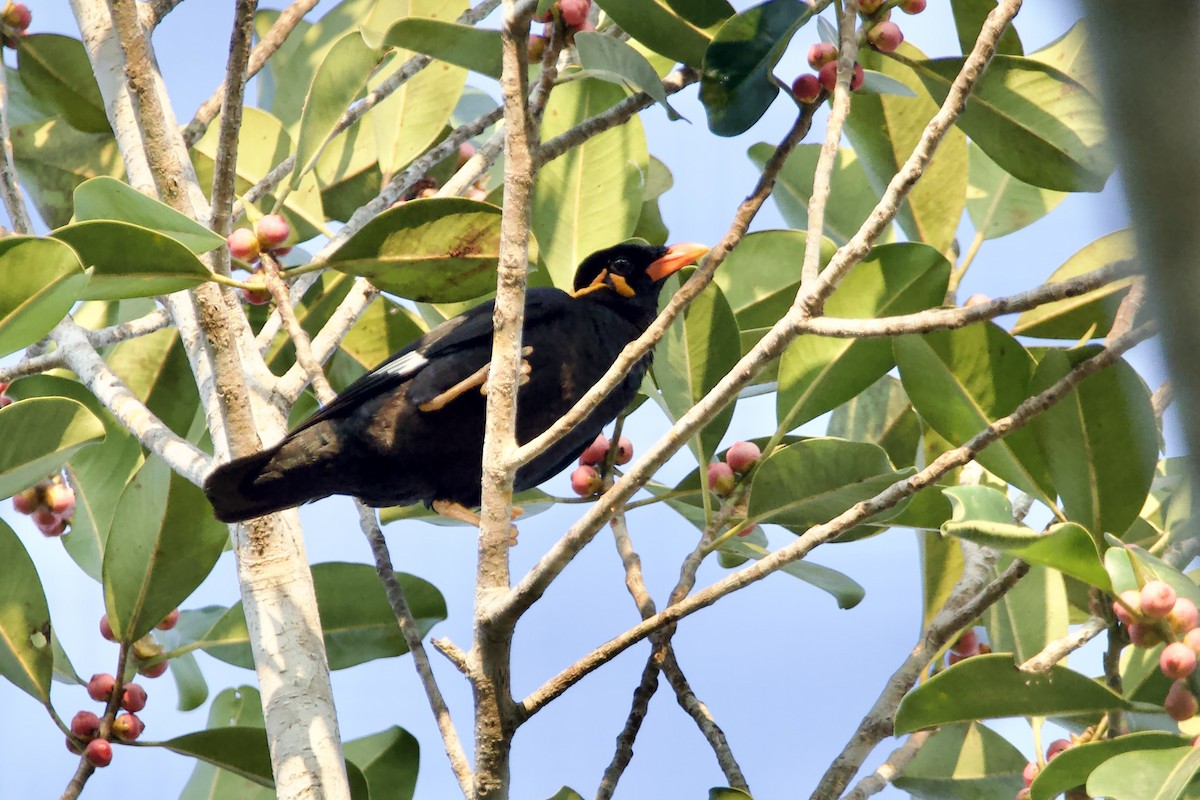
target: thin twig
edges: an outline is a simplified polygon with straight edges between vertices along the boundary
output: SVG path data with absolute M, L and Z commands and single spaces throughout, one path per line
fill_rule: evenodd
M 158 26 L 166 15 L 182 2 L 182 0 L 148 0 L 139 6 L 140 23 L 147 31 L 152 30 Z
M 900 775 L 934 733 L 934 730 L 923 730 L 911 734 L 905 742 L 891 753 L 886 761 L 873 772 L 859 781 L 852 790 L 843 796 L 842 800 L 863 800 L 883 790 L 899 775 Z
M 15 166 L 7 112 L 9 97 L 7 81 L 7 70 L 0 70 L 0 193 L 14 231 L 20 234 L 32 234 L 33 227 L 20 186 Z
M 1080 648 L 1107 629 L 1107 622 L 1099 617 L 1091 617 L 1084 623 L 1066 635 L 1049 643 L 1038 653 L 1019 665 L 1019 669 L 1028 672 L 1045 672 L 1071 653 Z

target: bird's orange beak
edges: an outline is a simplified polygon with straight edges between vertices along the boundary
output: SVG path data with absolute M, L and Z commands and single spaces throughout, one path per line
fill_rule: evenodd
M 647 275 L 656 283 L 664 279 L 684 267 L 697 261 L 709 252 L 709 246 L 695 243 L 682 243 L 670 246 L 666 254 L 651 264 L 647 269 Z

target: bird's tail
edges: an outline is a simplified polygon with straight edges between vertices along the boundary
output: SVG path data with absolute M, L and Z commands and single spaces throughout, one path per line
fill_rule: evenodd
M 280 448 L 278 446 L 218 466 L 207 478 L 203 488 L 218 520 L 228 523 L 243 521 L 296 506 L 326 496 L 328 491 L 318 491 L 323 484 L 319 481 L 304 480 L 303 468 L 293 463 L 282 469 Z

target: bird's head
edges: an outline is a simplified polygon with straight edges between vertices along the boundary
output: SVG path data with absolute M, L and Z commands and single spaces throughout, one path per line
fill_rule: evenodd
M 591 254 L 580 265 L 575 275 L 573 296 L 578 297 L 598 292 L 613 292 L 625 299 L 636 299 L 656 305 L 659 289 L 666 278 L 683 267 L 696 262 L 709 251 L 707 246 L 691 243 L 677 244 L 667 247 L 631 242 L 626 242 Z

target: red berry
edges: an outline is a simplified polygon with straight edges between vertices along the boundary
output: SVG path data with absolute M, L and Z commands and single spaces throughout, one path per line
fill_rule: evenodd
M 947 657 L 948 666 L 953 666 L 958 663 L 971 656 L 960 654 L 951 651 Z
M 488 193 L 480 188 L 472 188 L 467 190 L 464 196 L 467 199 L 479 202 L 485 202 L 488 197 Z
M 596 438 L 584 451 L 581 455 L 578 464 L 585 465 L 595 466 L 603 463 L 610 447 L 610 443 L 606 436 L 601 433 Z
M 979 645 L 978 634 L 974 628 L 969 628 L 963 632 L 955 643 L 951 647 L 952 651 L 961 655 L 973 655 L 979 653 Z
M 141 711 L 145 707 L 148 697 L 146 690 L 140 684 L 134 683 L 129 683 L 123 688 L 120 706 L 125 710 L 132 712 Z
M 260 251 L 259 240 L 255 233 L 247 228 L 237 228 L 227 238 L 227 245 L 233 258 L 243 261 L 251 262 L 258 258 Z
M 1141 589 L 1141 608 L 1143 613 L 1152 618 L 1161 618 L 1167 616 L 1175 604 L 1177 597 L 1175 590 L 1168 584 L 1160 580 L 1155 580 L 1147 583 Z
M 857 63 L 855 63 L 849 87 L 851 91 L 856 91 L 861 88 L 865 81 L 865 73 L 862 67 Z
M 1035 760 L 1027 763 L 1023 770 L 1023 779 L 1026 787 L 1030 786 L 1036 777 L 1040 769 Z
M 477 148 L 469 141 L 464 141 L 459 145 L 458 158 L 458 165 L 460 167 L 476 154 Z M 530 56 L 532 59 L 532 52 Z
M 603 482 L 598 472 L 592 465 L 581 465 L 571 473 L 570 480 L 572 489 L 577 495 L 585 497 L 594 495 L 601 490 Z
M 286 219 L 282 216 L 277 214 L 268 214 L 260 219 L 256 225 L 255 231 L 257 235 L 257 240 L 262 249 L 270 250 L 282 244 L 287 240 L 291 233 L 290 226 Z
M 836 61 L 831 61 L 821 66 L 818 73 L 818 79 L 821 86 L 832 95 L 836 83 L 837 67 Z
M 253 305 L 266 305 L 271 301 L 272 297 L 270 292 L 265 286 L 261 289 L 250 289 L 244 288 L 240 290 L 244 302 Z M 265 273 L 260 269 L 252 274 L 251 279 L 257 278 L 259 283 L 265 284 Z
M 34 486 L 21 491 L 12 497 L 14 510 L 19 513 L 28 515 L 33 514 L 41 504 L 41 494 L 38 488 Z
M 745 537 L 751 535 L 757 528 L 757 524 L 752 523 L 740 531 L 736 535 L 739 537 Z
M 566 25 L 573 28 L 579 28 L 587 22 L 591 6 L 591 0 L 559 0 L 560 12 L 563 20 Z
M 1064 751 L 1071 748 L 1073 744 L 1069 739 L 1058 739 L 1053 741 L 1048 745 L 1046 753 L 1047 762 L 1051 760 Z
M 634 452 L 632 443 L 627 437 L 621 436 L 618 440 L 614 463 L 618 465 L 624 465 L 631 461 Z
M 1195 697 L 1184 680 L 1176 680 L 1171 686 L 1164 701 L 1164 708 L 1170 717 L 1177 722 L 1189 720 L 1197 713 L 1197 702 Z
M 72 753 L 78 755 L 82 752 L 77 745 L 74 739 L 68 735 L 65 739 L 66 748 Z
M 819 69 L 825 64 L 836 60 L 838 53 L 836 46 L 830 43 L 824 42 L 819 42 L 810 46 L 807 56 L 809 65 L 814 69 Z
M 12 398 L 1 392 L 0 393 L 0 408 L 2 408 L 12 404 L 14 402 Z
M 100 618 L 99 625 L 99 629 L 102 636 L 106 640 L 114 642 L 117 641 L 116 637 L 110 625 L 107 613 Z
M 87 685 L 87 691 L 90 698 L 97 702 L 106 702 L 111 698 L 115 685 L 115 678 L 112 674 L 106 673 L 99 673 L 92 676 Z
M 136 740 L 144 730 L 144 724 L 135 714 L 129 713 L 118 715 L 114 720 L 111 726 L 111 732 L 119 740 L 128 742 Z
M 70 725 L 70 729 L 73 734 L 78 737 L 85 740 L 95 737 L 98 734 L 100 726 L 100 719 L 95 713 L 88 711 L 80 710 L 72 719 Z
M 889 20 L 885 20 L 878 23 L 868 31 L 866 35 L 869 42 L 881 52 L 888 53 L 895 51 L 904 40 L 903 33 L 897 24 Z
M 177 608 L 169 612 L 167 616 L 156 626 L 158 630 L 170 630 L 177 626 L 180 616 L 180 610 Z
M 69 517 L 74 508 L 76 501 L 75 493 L 69 485 L 58 483 L 53 483 L 44 490 L 44 502 L 50 510 L 61 517 Z
M 66 531 L 66 522 L 62 519 L 56 518 L 54 522 L 44 525 L 40 524 L 36 525 L 43 536 L 50 538 L 55 538 L 63 535 Z
M 94 739 L 88 743 L 85 752 L 86 757 L 95 767 L 107 767 L 111 762 L 113 753 L 111 744 L 107 740 L 101 739 Z
M 1164 641 L 1164 637 L 1157 627 L 1151 624 L 1139 623 L 1134 623 L 1128 626 L 1128 634 L 1132 643 L 1136 646 L 1144 648 L 1151 648 Z
M 1187 645 L 1182 642 L 1172 642 L 1167 645 L 1160 654 L 1160 669 L 1166 677 L 1173 679 L 1185 679 L 1195 670 L 1197 661 L 1196 653 Z
M 4 22 L 18 32 L 22 32 L 26 30 L 31 23 L 32 17 L 31 12 L 28 7 L 21 3 L 15 3 L 6 10 L 4 17 Z
M 1187 645 L 1195 652 L 1200 653 L 1200 628 L 1194 628 L 1184 634 L 1183 643 Z
M 898 7 L 906 14 L 914 15 L 920 13 L 925 10 L 927 4 L 926 0 L 902 0 Z
M 725 462 L 737 473 L 745 473 L 761 459 L 761 450 L 755 443 L 744 441 L 737 441 L 728 448 L 725 455 Z
M 707 470 L 707 484 L 709 489 L 720 496 L 727 496 L 734 490 L 736 483 L 736 478 L 732 469 L 725 462 L 714 461 L 709 464 Z
M 809 73 L 805 73 L 796 78 L 792 85 L 791 90 L 794 96 L 799 102 L 809 104 L 814 102 L 820 98 L 823 90 L 819 79 L 816 74 Z
M 1179 597 L 1167 617 L 1167 621 L 1173 632 L 1177 634 L 1184 634 L 1200 625 L 1200 612 L 1190 599 Z
M 1141 593 L 1135 590 L 1128 590 L 1120 593 L 1120 597 L 1124 602 L 1124 606 L 1121 602 L 1114 601 L 1113 606 L 1113 610 L 1118 619 L 1123 623 L 1130 626 L 1136 622 L 1135 615 L 1141 615 Z
M 154 664 L 141 666 L 138 670 L 139 674 L 147 678 L 152 679 L 159 677 L 166 672 L 168 665 L 168 661 L 164 660 Z

